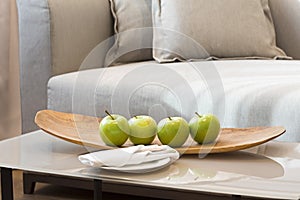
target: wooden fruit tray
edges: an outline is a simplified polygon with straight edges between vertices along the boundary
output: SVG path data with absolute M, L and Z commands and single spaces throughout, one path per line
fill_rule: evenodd
M 36 113 L 35 122 L 41 129 L 50 134 L 67 141 L 78 144 L 99 149 L 107 149 L 118 148 L 116 147 L 111 147 L 104 144 L 99 134 L 99 123 L 101 118 L 94 117 L 76 114 L 59 112 L 50 110 L 43 110 Z M 190 137 L 182 147 L 176 149 L 182 154 L 216 153 L 228 152 L 240 150 L 256 146 L 271 140 L 285 133 L 284 127 L 253 127 L 249 128 L 223 128 L 216 143 L 203 145 L 198 144 L 191 139 Z M 160 144 L 159 140 L 156 138 L 152 144 Z M 132 145 L 129 141 L 123 147 Z

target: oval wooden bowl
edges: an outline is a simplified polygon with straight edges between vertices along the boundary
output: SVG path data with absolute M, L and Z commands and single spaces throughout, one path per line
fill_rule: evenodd
M 99 135 L 99 123 L 101 118 L 94 117 L 76 114 L 59 112 L 50 110 L 43 110 L 36 113 L 35 123 L 44 131 L 52 135 L 67 141 L 78 144 L 99 149 L 112 149 L 118 147 L 111 147 L 104 144 Z M 185 144 L 181 147 L 176 149 L 182 154 L 192 154 L 215 153 L 227 152 L 240 150 L 256 146 L 271 140 L 283 134 L 286 130 L 282 127 L 253 127 L 249 128 L 223 128 L 218 138 L 216 143 L 212 144 L 200 145 L 193 141 L 191 137 L 189 137 Z M 159 140 L 156 138 L 152 144 L 160 144 Z M 128 141 L 124 146 L 124 147 L 133 145 Z

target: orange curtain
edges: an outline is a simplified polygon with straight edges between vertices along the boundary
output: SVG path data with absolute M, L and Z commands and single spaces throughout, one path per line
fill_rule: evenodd
M 18 28 L 17 13 L 16 4 L 15 0 L 1 0 L 0 3 L 0 139 L 9 138 L 21 134 L 21 123 L 20 100 L 19 77 L 18 43 Z

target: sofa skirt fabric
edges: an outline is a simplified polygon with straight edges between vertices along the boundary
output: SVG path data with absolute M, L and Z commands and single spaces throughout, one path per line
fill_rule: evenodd
M 201 62 L 158 64 L 152 61 L 129 64 L 116 67 L 94 69 L 61 75 L 51 78 L 48 84 L 48 109 L 66 112 L 70 112 L 102 117 L 105 116 L 104 109 L 109 110 L 113 113 L 121 114 L 128 118 L 135 115 L 146 114 L 153 116 L 156 121 L 168 116 L 182 116 L 189 121 L 196 110 L 200 113 L 214 113 L 219 117 L 223 127 L 283 126 L 288 130 L 279 140 L 290 141 L 300 141 L 300 61 L 249 60 L 240 60 L 238 61 L 205 61 Z

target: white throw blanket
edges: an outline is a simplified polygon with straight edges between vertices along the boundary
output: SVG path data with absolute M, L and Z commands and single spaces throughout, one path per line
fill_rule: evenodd
M 125 148 L 121 148 L 110 150 L 105 150 L 81 155 L 77 158 L 84 164 L 94 167 L 100 167 L 104 166 L 113 167 L 122 167 L 132 165 L 138 165 L 140 164 L 154 162 L 168 158 L 170 158 L 171 162 L 176 161 L 179 157 L 179 153 L 174 149 L 166 145 L 158 146 L 160 145 L 151 145 L 149 146 L 139 145 Z

